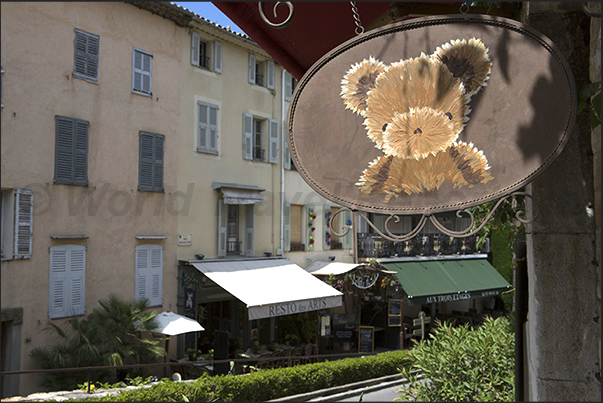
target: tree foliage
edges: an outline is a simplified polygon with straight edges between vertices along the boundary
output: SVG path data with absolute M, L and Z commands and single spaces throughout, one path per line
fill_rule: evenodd
M 165 350 L 159 346 L 159 338 L 150 339 L 142 337 L 142 332 L 158 327 L 154 319 L 156 312 L 146 310 L 148 300 L 126 301 L 113 294 L 106 299 L 99 301 L 100 307 L 95 308 L 89 316 L 84 319 L 73 317 L 66 321 L 62 327 L 50 321 L 45 330 L 53 335 L 58 341 L 55 345 L 36 347 L 30 354 L 38 366 L 43 369 L 75 368 L 93 366 L 117 366 L 127 364 L 155 362 L 164 356 Z M 57 372 L 45 374 L 41 382 L 42 386 L 56 390 L 71 390 L 87 380 L 87 371 L 71 371 L 69 372 Z M 95 370 L 92 377 L 96 381 L 115 381 L 116 372 L 108 370 Z
M 510 330 L 508 321 L 504 316 L 496 319 L 488 318 L 482 325 L 475 329 L 470 328 L 468 324 L 455 326 L 437 321 L 435 331 L 429 338 L 416 343 L 416 345 L 411 351 L 412 366 L 403 368 L 402 372 L 410 381 L 408 388 L 402 388 L 400 401 L 514 401 L 514 335 Z M 422 379 L 410 371 L 421 370 Z

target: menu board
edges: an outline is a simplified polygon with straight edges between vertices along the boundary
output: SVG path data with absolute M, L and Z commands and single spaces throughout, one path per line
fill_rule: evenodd
M 359 326 L 358 337 L 358 353 L 372 353 L 374 350 L 374 326 Z
M 401 326 L 402 320 L 402 316 L 401 305 L 402 301 L 399 299 L 390 299 L 388 306 L 388 326 Z

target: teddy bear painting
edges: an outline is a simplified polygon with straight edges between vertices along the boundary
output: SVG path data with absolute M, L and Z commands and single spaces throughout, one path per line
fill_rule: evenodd
M 492 180 L 487 159 L 473 144 L 460 141 L 459 136 L 469 119 L 471 97 L 485 86 L 490 74 L 492 64 L 485 46 L 479 38 L 453 40 L 439 47 L 429 56 L 423 53 L 419 56 L 387 65 L 371 57 L 351 66 L 341 81 L 341 96 L 346 108 L 363 117 L 368 137 L 383 154 L 369 164 L 356 184 L 364 195 L 383 195 L 387 203 L 392 197 L 396 198 L 403 192 L 409 195 L 438 190 L 445 183 L 449 182 L 456 188 L 467 186 L 472 187 Z

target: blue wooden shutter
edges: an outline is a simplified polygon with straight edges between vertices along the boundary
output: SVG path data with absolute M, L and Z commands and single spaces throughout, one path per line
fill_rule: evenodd
M 150 286 L 148 294 L 149 306 L 162 306 L 162 289 L 163 267 L 163 248 L 161 245 L 149 244 L 149 264 Z
M 89 123 L 86 121 L 78 120 L 76 119 L 74 123 L 75 138 L 74 157 L 74 184 L 78 185 L 87 186 L 88 182 L 87 177 L 88 155 L 88 133 Z
M 267 82 L 266 86 L 270 89 L 274 89 L 275 87 L 275 65 L 274 61 L 270 60 L 269 59 L 266 63 L 267 77 Z
M 270 119 L 269 122 L 269 162 L 275 164 L 279 162 L 279 124 L 278 120 Z
M 99 47 L 100 37 L 77 29 L 75 30 L 74 47 L 74 77 L 96 82 L 98 79 Z
M 14 258 L 17 259 L 31 258 L 32 250 L 32 234 L 33 212 L 33 191 L 25 189 L 16 189 L 15 194 L 15 205 L 14 248 Z
M 164 136 L 160 135 L 154 135 L 154 157 L 153 180 L 153 190 L 159 192 L 163 191 L 164 157 Z
M 199 65 L 199 48 L 200 38 L 198 33 L 196 32 L 192 32 L 191 39 L 191 64 L 198 67 Z
M 72 315 L 83 315 L 85 311 L 85 247 L 80 245 L 68 245 L 70 251 L 69 256 L 69 288 L 71 295 L 71 300 L 70 302 Z
M 148 299 L 148 290 L 150 287 L 151 281 L 150 277 L 151 277 L 149 268 L 150 266 L 148 245 L 140 245 L 136 246 L 135 269 L 136 276 L 135 279 L 135 299 L 138 301 L 144 299 Z
M 283 247 L 284 251 L 290 251 L 291 247 L 291 204 L 285 201 L 283 208 L 283 224 L 284 230 L 283 235 L 284 233 Z
M 245 113 L 243 115 L 243 159 L 252 160 L 253 136 L 253 115 Z
M 218 257 L 225 257 L 227 252 L 227 206 L 221 198 L 218 202 Z
M 67 289 L 68 276 L 67 267 L 67 244 L 50 248 L 50 277 L 49 282 L 50 286 L 49 293 L 49 318 L 56 318 L 67 316 L 67 298 L 68 300 Z
M 256 58 L 254 54 L 249 54 L 248 78 L 249 83 L 254 84 L 256 83 Z
M 245 255 L 249 256 L 253 256 L 255 247 L 254 244 L 254 226 L 255 222 L 254 209 L 255 205 L 251 204 L 249 205 L 245 205 Z
M 222 46 L 221 42 L 217 41 L 214 41 L 214 71 L 218 73 L 222 73 Z

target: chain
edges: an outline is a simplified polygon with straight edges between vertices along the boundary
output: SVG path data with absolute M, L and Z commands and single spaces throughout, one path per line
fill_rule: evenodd
M 364 28 L 361 24 L 360 18 L 357 7 L 356 6 L 356 2 L 350 2 L 352 6 L 353 15 L 355 22 L 356 26 L 355 33 L 358 35 L 364 33 Z

